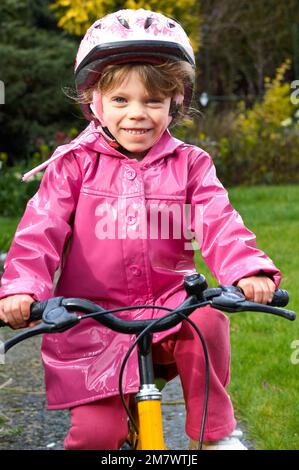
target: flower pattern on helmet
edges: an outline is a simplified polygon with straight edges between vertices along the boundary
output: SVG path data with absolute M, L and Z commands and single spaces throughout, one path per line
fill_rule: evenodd
M 123 41 L 140 41 L 144 40 L 163 41 L 169 41 L 180 45 L 187 53 L 190 58 L 190 62 L 195 63 L 193 50 L 189 39 L 182 27 L 176 22 L 160 13 L 156 13 L 149 10 L 139 9 L 137 10 L 121 10 L 117 12 L 109 14 L 95 22 L 87 31 L 81 42 L 78 52 L 75 67 L 75 71 L 80 64 L 94 47 L 98 45 L 103 45 Z

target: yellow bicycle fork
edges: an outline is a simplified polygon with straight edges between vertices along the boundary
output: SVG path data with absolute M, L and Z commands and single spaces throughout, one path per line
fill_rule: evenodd
M 137 450 L 165 450 L 162 421 L 161 394 L 154 384 L 146 384 L 141 387 L 139 392 L 136 397 L 139 426 L 139 435 L 137 447 Z
M 138 343 L 138 358 L 140 381 L 140 388 L 135 398 L 135 402 L 133 409 L 134 419 L 138 428 L 138 433 L 134 431 L 130 433 L 130 438 L 131 446 L 140 450 L 165 450 L 166 448 L 164 443 L 161 400 L 163 396 L 154 382 L 153 362 L 151 348 L 152 338 L 149 334 L 142 337 Z

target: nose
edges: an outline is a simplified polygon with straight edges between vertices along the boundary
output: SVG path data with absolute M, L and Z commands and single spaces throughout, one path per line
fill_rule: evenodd
M 131 103 L 131 104 L 128 111 L 128 117 L 131 119 L 138 120 L 142 120 L 146 118 L 146 111 L 144 106 L 143 103 L 142 103 L 135 101 Z

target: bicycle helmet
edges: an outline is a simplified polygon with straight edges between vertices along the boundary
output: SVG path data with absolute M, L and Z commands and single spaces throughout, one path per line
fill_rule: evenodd
M 75 78 L 77 91 L 81 93 L 95 84 L 106 66 L 110 65 L 135 62 L 153 64 L 158 64 L 168 60 L 177 61 L 186 61 L 194 67 L 195 63 L 194 53 L 188 37 L 182 27 L 175 21 L 166 17 L 162 14 L 142 9 L 136 10 L 119 10 L 96 21 L 87 31 L 79 47 L 75 64 Z M 188 107 L 190 103 L 193 89 L 193 83 L 185 84 L 184 106 Z M 84 115 L 91 121 L 94 117 L 89 104 L 81 104 Z

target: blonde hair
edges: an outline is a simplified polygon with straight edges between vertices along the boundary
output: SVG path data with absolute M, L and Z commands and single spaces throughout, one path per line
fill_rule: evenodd
M 109 65 L 104 70 L 96 84 L 80 93 L 76 100 L 80 103 L 85 104 L 93 103 L 93 91 L 98 90 L 103 94 L 109 92 L 120 85 L 132 71 L 136 72 L 140 78 L 147 92 L 150 96 L 165 97 L 169 97 L 173 98 L 177 95 L 184 95 L 186 87 L 190 87 L 194 80 L 195 73 L 193 68 L 189 63 L 181 61 L 175 62 L 171 61 L 156 65 L 136 63 Z M 175 123 L 187 115 L 188 111 L 183 104 L 177 107 L 177 112 L 173 121 Z

